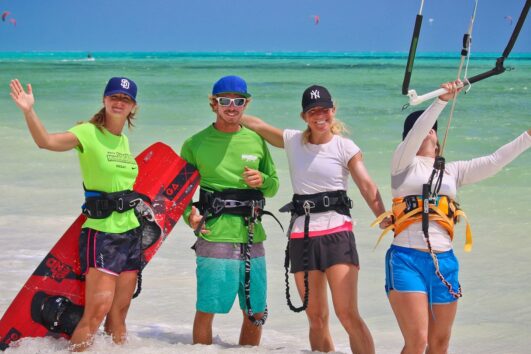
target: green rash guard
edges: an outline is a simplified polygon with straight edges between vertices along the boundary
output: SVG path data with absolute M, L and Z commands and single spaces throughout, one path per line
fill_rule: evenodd
M 278 191 L 279 183 L 275 167 L 265 141 L 256 133 L 243 127 L 236 133 L 226 133 L 216 130 L 212 125 L 186 140 L 181 151 L 181 157 L 198 169 L 201 176 L 201 188 L 211 191 L 222 191 L 230 188 L 243 189 L 250 189 L 243 179 L 244 166 L 260 171 L 263 178 L 263 185 L 259 188 L 265 197 L 272 197 Z M 200 236 L 206 240 L 212 242 L 247 243 L 247 228 L 242 217 L 228 214 L 223 214 L 216 218 L 209 219 L 206 223 L 206 227 L 210 232 Z M 262 224 L 257 223 L 254 235 L 254 242 L 264 241 L 266 237 Z M 191 206 L 188 206 L 183 216 L 186 223 L 191 212 Z
M 113 134 L 104 128 L 100 130 L 93 123 L 82 123 L 68 130 L 75 135 L 81 144 L 76 147 L 79 158 L 84 185 L 87 190 L 91 190 L 109 193 L 127 190 L 132 190 L 138 173 L 138 166 L 130 151 L 127 137 L 123 134 L 119 136 Z M 109 233 L 123 233 L 140 226 L 133 209 L 123 213 L 113 212 L 109 217 L 102 219 L 87 219 L 83 227 Z

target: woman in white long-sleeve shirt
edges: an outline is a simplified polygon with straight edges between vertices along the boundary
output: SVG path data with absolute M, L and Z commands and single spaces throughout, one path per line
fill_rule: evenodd
M 436 120 L 450 99 L 456 94 L 459 81 L 441 85 L 450 92 L 441 96 L 425 111 L 415 112 L 408 116 L 404 125 L 403 140 L 398 146 L 393 156 L 392 167 L 392 194 L 394 199 L 395 235 L 393 242 L 386 256 L 386 291 L 405 341 L 402 353 L 446 353 L 457 308 L 457 299 L 461 296 L 458 275 L 459 264 L 452 250 L 453 216 L 449 216 L 450 224 L 433 220 L 431 211 L 428 231 L 429 245 L 425 235 L 419 213 L 411 224 L 404 223 L 400 229 L 397 225 L 397 214 L 403 216 L 410 210 L 422 206 L 421 201 L 422 187 L 428 180 L 433 170 L 434 161 L 439 151 L 439 147 L 436 129 Z M 477 182 L 494 175 L 515 158 L 531 146 L 531 128 L 492 154 L 466 161 L 451 162 L 446 164 L 439 194 L 445 202 L 456 199 L 457 189 L 464 185 Z M 444 212 L 446 207 L 440 201 L 438 207 Z M 435 257 L 429 252 L 430 245 Z M 441 274 L 436 274 L 437 268 Z

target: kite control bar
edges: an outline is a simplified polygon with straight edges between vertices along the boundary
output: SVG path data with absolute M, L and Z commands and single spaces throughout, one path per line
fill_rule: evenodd
M 444 94 L 448 93 L 447 89 L 441 88 L 436 90 L 435 90 L 423 95 L 419 96 L 418 96 L 416 91 L 414 90 L 409 90 L 407 94 L 409 98 L 409 105 L 412 106 L 417 105 L 424 102 L 437 97 Z M 464 86 L 463 85 L 460 85 L 456 88 L 460 88 Z
M 499 57 L 496 62 L 496 66 L 492 69 L 483 73 L 474 76 L 470 78 L 466 78 L 463 84 L 457 86 L 458 89 L 463 87 L 469 85 L 495 75 L 498 75 L 506 71 L 506 69 L 503 65 L 505 57 Z M 444 94 L 448 93 L 447 89 L 441 88 L 419 96 L 415 90 L 409 90 L 407 94 L 409 98 L 409 105 L 414 106 Z
M 495 67 L 492 69 L 483 73 L 476 75 L 470 78 L 465 78 L 463 85 L 457 87 L 460 88 L 472 84 L 495 75 L 499 75 L 507 70 L 504 66 L 504 61 L 509 55 L 515 43 L 529 11 L 531 4 L 531 0 L 526 0 L 526 2 L 510 39 L 501 57 L 499 57 L 496 61 Z M 407 94 L 409 98 L 409 105 L 414 106 L 431 99 L 435 98 L 448 92 L 446 89 L 441 88 L 423 95 L 418 95 L 415 90 L 408 90 Z

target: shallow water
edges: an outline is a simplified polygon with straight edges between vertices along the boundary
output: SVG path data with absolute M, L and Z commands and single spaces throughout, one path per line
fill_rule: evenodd
M 350 127 L 350 136 L 362 149 L 369 172 L 379 186 L 386 203 L 390 200 L 389 169 L 391 155 L 401 136 L 401 125 L 406 114 L 400 110 L 406 101 L 400 93 L 405 57 L 394 54 L 359 55 L 347 54 L 242 54 L 222 55 L 135 53 L 122 54 L 94 53 L 95 62 L 83 61 L 80 53 L 56 53 L 50 54 L 0 54 L 0 139 L 2 143 L 0 188 L 3 198 L 0 209 L 0 313 L 3 313 L 38 263 L 78 214 L 83 197 L 78 163 L 74 152 L 59 154 L 39 150 L 33 143 L 21 115 L 8 96 L 8 81 L 14 77 L 33 84 L 36 100 L 36 109 L 49 131 L 64 131 L 80 120 L 86 120 L 100 108 L 102 90 L 109 76 L 128 76 L 138 83 L 140 111 L 136 128 L 128 134 L 133 152 L 137 153 L 154 141 L 165 141 L 178 152 L 184 139 L 214 121 L 207 99 L 212 83 L 222 75 L 237 74 L 246 78 L 254 100 L 247 111 L 283 128 L 304 128 L 299 115 L 300 94 L 307 86 L 317 83 L 327 86 L 339 104 L 338 116 Z M 463 252 L 464 225 L 458 226 L 455 249 L 461 264 L 461 280 L 464 296 L 460 301 L 450 349 L 450 353 L 526 353 L 531 345 L 527 327 L 531 320 L 531 277 L 529 270 L 531 211 L 528 201 L 531 190 L 531 153 L 527 151 L 493 178 L 462 189 L 459 199 L 471 222 L 475 238 L 474 251 L 468 255 Z M 284 236 L 274 221 L 266 219 L 270 318 L 264 329 L 261 348 L 237 348 L 241 315 L 236 305 L 230 314 L 217 317 L 214 323 L 215 346 L 191 346 L 191 333 L 195 307 L 195 257 L 190 247 L 195 237 L 189 229 L 181 222 L 144 272 L 143 294 L 132 304 L 128 318 L 130 341 L 125 346 L 114 346 L 107 337 L 99 336 L 91 352 L 109 353 L 268 352 L 289 353 L 309 351 L 305 315 L 291 313 L 285 304 L 283 276 Z M 446 150 L 447 160 L 465 159 L 488 154 L 529 128 L 531 65 L 530 56 L 507 62 L 515 70 L 474 85 L 468 95 L 460 95 Z M 383 290 L 384 276 L 383 260 L 389 238 L 372 252 L 379 231 L 368 227 L 373 218 L 352 182 L 348 192 L 355 201 L 353 214 L 357 222 L 356 234 L 361 263 L 359 286 L 359 308 L 373 335 L 378 353 L 396 353 L 401 349 L 402 339 Z M 437 88 L 439 83 L 456 75 L 458 59 L 449 54 L 417 59 L 411 86 L 421 93 Z M 281 182 L 280 192 L 267 204 L 270 210 L 277 210 L 292 194 L 284 151 L 271 147 Z M 46 338 L 23 340 L 13 353 L 67 353 L 67 341 Z M 331 310 L 331 330 L 338 352 L 349 352 L 348 338 Z M 472 75 L 489 69 L 495 61 L 490 58 L 472 60 L 469 71 Z M 441 116 L 445 127 L 449 109 Z M 286 225 L 287 216 L 279 215 Z

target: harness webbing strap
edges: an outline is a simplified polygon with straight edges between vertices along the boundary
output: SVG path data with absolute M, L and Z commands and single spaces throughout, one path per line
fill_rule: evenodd
M 114 212 L 122 213 L 134 208 L 142 201 L 150 202 L 150 198 L 142 194 L 135 191 L 127 190 L 117 192 L 109 193 L 85 189 L 85 202 L 82 206 L 82 213 L 86 215 L 87 217 L 95 219 L 103 219 L 109 217 Z
M 250 217 L 253 212 L 257 212 L 256 217 L 259 221 L 263 215 L 267 215 L 272 216 L 284 232 L 282 224 L 271 212 L 264 210 L 265 204 L 265 199 L 260 191 L 251 189 L 229 189 L 222 192 L 210 192 L 200 188 L 200 200 L 194 204 L 203 216 L 197 227 L 194 230 L 195 235 L 198 236 L 207 220 L 225 214 L 238 215 L 244 217 Z
M 413 217 L 422 213 L 422 207 L 420 206 L 413 209 L 403 215 L 399 219 L 394 220 L 393 224 L 383 230 L 378 238 L 373 250 L 377 247 L 385 235 L 390 231 L 395 230 L 401 226 L 405 222 L 409 220 Z M 465 252 L 470 252 L 472 248 L 473 242 L 471 228 L 466 214 L 461 209 L 455 209 L 454 203 L 450 203 L 449 207 L 451 208 L 455 218 L 461 217 L 465 219 L 466 224 L 466 239 L 464 248 Z M 430 203 L 430 221 L 440 221 L 444 223 L 451 224 L 449 216 L 444 214 L 438 207 Z M 377 219 L 372 222 L 370 226 L 373 227 L 378 224 L 386 218 L 390 216 L 394 218 L 395 214 L 392 209 L 380 215 Z

